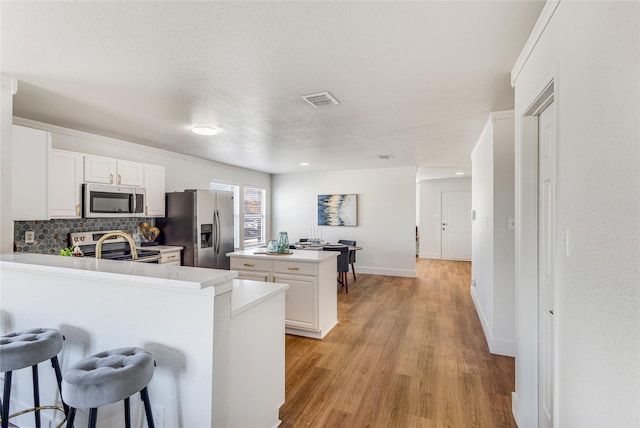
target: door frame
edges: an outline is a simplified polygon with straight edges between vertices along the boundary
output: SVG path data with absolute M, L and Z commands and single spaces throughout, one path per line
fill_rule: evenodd
M 471 218 L 472 196 L 472 192 L 464 190 L 448 190 L 440 192 L 440 226 L 439 224 L 440 232 L 440 258 L 444 260 L 449 260 L 470 261 L 472 253 L 471 244 L 472 246 L 472 222 Z M 468 237 L 467 241 L 468 249 L 468 257 L 464 258 L 452 258 L 444 256 L 445 237 L 444 228 L 445 226 L 443 222 L 445 218 L 444 211 L 445 213 L 444 195 L 448 193 L 463 193 L 467 195 L 469 204 L 469 208 L 468 212 L 469 216 L 468 227 Z
M 545 78 L 521 113 L 516 115 L 516 128 L 520 133 L 516 137 L 515 154 L 515 216 L 516 220 L 515 241 L 515 289 L 517 351 L 516 352 L 516 389 L 512 398 L 512 410 L 518 424 L 522 426 L 538 426 L 539 405 L 538 392 L 539 379 L 538 372 L 539 362 L 538 329 L 539 325 L 538 302 L 538 241 L 539 237 L 538 220 L 538 181 L 539 177 L 538 116 L 552 102 L 556 102 L 555 121 L 555 131 L 556 143 L 559 144 L 559 106 L 557 69 Z M 556 312 L 554 319 L 554 406 L 554 420 L 557 421 L 558 399 L 558 345 L 560 336 L 558 326 L 558 287 L 555 288 L 554 297 Z M 557 202 L 559 192 L 555 192 Z M 558 162 L 556 168 L 556 177 L 558 172 Z M 556 269 L 556 281 L 558 276 L 558 269 Z

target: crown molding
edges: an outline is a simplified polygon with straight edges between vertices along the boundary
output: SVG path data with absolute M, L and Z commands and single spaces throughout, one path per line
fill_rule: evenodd
M 534 26 L 511 72 L 511 84 L 513 88 L 522 70 L 526 64 L 535 47 L 540 39 L 561 1 L 562 0 L 547 0 L 547 1 Z

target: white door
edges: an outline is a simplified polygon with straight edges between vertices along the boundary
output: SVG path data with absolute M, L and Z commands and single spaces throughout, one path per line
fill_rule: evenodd
M 556 284 L 556 259 L 557 255 L 556 222 L 556 169 L 555 114 L 555 108 L 553 102 L 539 116 L 539 129 L 538 140 L 539 144 L 538 221 L 538 328 L 539 358 L 538 362 L 539 428 L 553 427 L 554 369 L 554 292 Z
M 441 216 L 442 222 L 441 226 L 442 230 L 441 241 L 441 255 L 442 259 L 462 260 L 471 260 L 471 215 L 470 217 L 471 196 L 471 192 L 443 192 L 441 196 Z

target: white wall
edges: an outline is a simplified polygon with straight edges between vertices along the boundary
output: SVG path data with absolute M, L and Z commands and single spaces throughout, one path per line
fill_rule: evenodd
M 415 262 L 415 217 L 416 213 L 415 168 L 390 168 L 370 170 L 336 171 L 319 173 L 273 175 L 272 187 L 273 238 L 281 231 L 288 231 L 290 243 L 310 236 L 312 228 L 317 228 L 317 194 L 358 194 L 358 227 L 320 227 L 323 240 L 330 242 L 335 242 L 340 239 L 356 240 L 363 249 L 357 253 L 356 272 L 397 276 L 414 277 L 416 273 Z
M 640 427 L 640 251 L 640 54 L 640 2 L 566 2 L 562 1 L 546 26 L 544 21 L 535 27 L 543 30 L 533 49 L 524 51 L 514 71 L 516 102 L 516 222 L 517 226 L 516 257 L 518 351 L 516 361 L 516 389 L 514 411 L 521 428 L 537 426 L 536 294 L 535 255 L 535 171 L 530 158 L 533 151 L 523 115 L 549 78 L 554 78 L 556 114 L 556 139 L 558 146 L 557 185 L 558 230 L 568 232 L 568 252 L 561 251 L 558 260 L 558 288 L 554 305 L 556 334 L 554 424 L 563 427 Z M 548 4 L 542 15 L 553 10 L 554 4 Z
M 471 178 L 455 178 L 451 179 L 423 180 L 419 184 L 420 189 L 419 196 L 420 209 L 419 238 L 419 258 L 441 259 L 441 196 L 442 192 L 449 192 L 458 191 L 471 192 Z
M 472 280 L 471 294 L 484 330 L 491 353 L 511 356 L 515 356 L 514 231 L 508 229 L 508 219 L 514 217 L 514 128 L 513 111 L 492 113 L 472 152 L 472 209 L 476 214 L 476 219 L 472 221 Z

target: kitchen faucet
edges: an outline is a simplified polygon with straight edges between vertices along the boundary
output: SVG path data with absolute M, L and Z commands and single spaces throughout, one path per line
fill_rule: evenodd
M 95 259 L 102 259 L 102 246 L 105 240 L 111 237 L 117 236 L 121 236 L 125 238 L 129 244 L 131 250 L 131 254 L 132 260 L 137 260 L 138 256 L 134 241 L 128 234 L 123 232 L 115 231 L 116 232 L 111 232 L 104 235 L 97 241 L 95 248 Z

